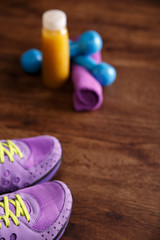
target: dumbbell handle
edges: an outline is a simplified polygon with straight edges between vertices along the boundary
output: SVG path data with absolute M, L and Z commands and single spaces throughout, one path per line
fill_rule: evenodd
M 111 84 L 115 81 L 116 77 L 116 71 L 114 67 L 104 62 L 99 63 L 101 64 L 96 63 L 96 61 L 89 56 L 77 56 L 72 59 L 72 62 L 82 66 L 86 68 L 89 72 L 90 71 L 93 76 L 100 82 L 102 86 L 107 86 Z
M 72 59 L 73 62 L 84 67 L 88 70 L 92 72 L 92 71 L 95 67 L 96 66 L 98 65 L 94 59 L 87 55 L 88 56 L 77 56 Z
M 70 52 L 70 57 L 76 56 L 79 52 L 79 43 L 77 42 L 75 42 L 71 40 L 69 40 Z

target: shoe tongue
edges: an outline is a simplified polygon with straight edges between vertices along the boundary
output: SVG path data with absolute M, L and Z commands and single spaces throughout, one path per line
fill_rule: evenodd
M 3 215 L 4 215 L 4 210 L 0 205 L 0 216 Z

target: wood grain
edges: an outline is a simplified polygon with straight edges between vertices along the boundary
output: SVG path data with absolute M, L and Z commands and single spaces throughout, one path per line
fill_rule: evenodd
M 74 198 L 73 210 L 70 222 L 62 239 L 71 240 L 160 240 L 160 234 L 160 91 L 160 5 L 159 1 L 98 0 L 87 1 L 61 0 L 8 0 L 0 2 L 0 24 L 1 28 L 0 35 L 0 133 L 1 139 L 28 137 L 43 134 L 49 134 L 58 137 L 62 143 L 63 149 L 63 162 L 54 179 L 58 179 L 67 183 L 72 191 Z M 118 75 L 116 82 L 111 86 L 104 89 L 104 100 L 103 105 L 98 111 L 92 112 L 78 113 L 73 110 L 72 98 L 73 88 L 69 81 L 64 88 L 56 91 L 45 88 L 41 81 L 41 76 L 29 76 L 22 71 L 19 64 L 19 58 L 23 51 L 29 48 L 40 48 L 41 15 L 46 9 L 56 8 L 64 10 L 67 14 L 70 37 L 78 35 L 87 29 L 94 29 L 102 35 L 104 43 L 102 54 L 104 60 L 116 67 Z

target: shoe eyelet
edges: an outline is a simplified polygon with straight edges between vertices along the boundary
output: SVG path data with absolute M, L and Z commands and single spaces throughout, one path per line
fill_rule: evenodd
M 14 233 L 13 232 L 10 236 L 10 240 L 16 240 L 17 239 L 17 235 Z

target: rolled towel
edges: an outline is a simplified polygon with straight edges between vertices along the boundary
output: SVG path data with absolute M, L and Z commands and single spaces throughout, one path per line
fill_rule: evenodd
M 72 64 L 71 69 L 71 76 L 74 87 L 73 100 L 74 107 L 76 111 L 94 110 L 98 109 L 101 105 L 103 101 L 103 94 L 102 87 L 98 81 L 90 74 L 90 72 L 83 67 L 75 64 Z M 99 63 L 101 62 L 101 54 L 102 53 L 98 52 L 92 55 L 90 56 Z

